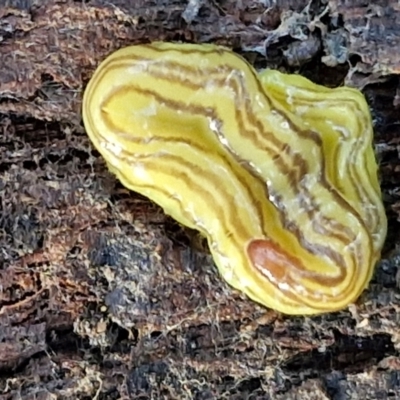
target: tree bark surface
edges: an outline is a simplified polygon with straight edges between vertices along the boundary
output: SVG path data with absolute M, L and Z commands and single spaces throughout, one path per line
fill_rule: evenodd
M 400 129 L 399 106 L 400 7 L 397 0 L 356 1 L 158 0 L 95 0 L 91 1 L 21 0 L 0 0 L 0 400 L 22 399 L 332 399 L 400 399 L 400 298 L 398 289 L 400 186 Z M 350 85 L 361 88 L 368 101 L 374 121 L 376 153 L 380 164 L 381 182 L 389 223 L 388 240 L 371 284 L 354 306 L 341 312 L 313 317 L 286 317 L 257 305 L 227 285 L 219 275 L 203 242 L 195 233 L 178 225 L 148 200 L 124 188 L 106 168 L 104 161 L 91 145 L 81 123 L 82 92 L 99 62 L 119 47 L 155 40 L 222 44 L 245 56 L 257 68 L 270 67 L 301 74 L 327 86 Z

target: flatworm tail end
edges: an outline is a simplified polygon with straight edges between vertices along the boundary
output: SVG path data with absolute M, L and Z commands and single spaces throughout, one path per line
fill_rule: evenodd
M 324 277 L 307 269 L 302 260 L 284 249 L 277 243 L 269 239 L 254 239 L 247 245 L 247 254 L 253 269 L 252 274 L 260 275 L 257 281 L 264 281 L 264 285 L 252 285 L 248 292 L 249 296 L 254 300 L 260 303 L 267 302 L 270 307 L 283 311 L 287 314 L 301 315 L 309 315 L 335 311 L 342 309 L 352 302 L 359 293 L 354 293 L 350 285 L 349 290 L 343 290 L 335 292 L 335 287 L 329 284 L 329 279 L 322 285 Z

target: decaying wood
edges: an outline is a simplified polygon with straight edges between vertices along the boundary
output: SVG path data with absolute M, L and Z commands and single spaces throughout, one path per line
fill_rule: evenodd
M 400 300 L 397 285 L 400 197 L 400 131 L 398 80 L 400 53 L 400 7 L 397 0 L 376 1 L 371 7 L 367 1 L 313 1 L 115 0 L 111 1 L 1 0 L 0 9 L 0 399 L 109 399 L 132 398 L 171 399 L 400 399 Z M 82 126 L 80 112 L 82 92 L 99 61 L 118 47 L 153 40 L 180 40 L 198 43 L 211 42 L 230 46 L 259 67 L 271 66 L 302 74 L 327 85 L 349 84 L 362 88 L 370 104 L 375 124 L 376 153 L 380 160 L 383 191 L 389 219 L 389 234 L 382 262 L 378 265 L 373 282 L 355 306 L 343 312 L 311 318 L 286 317 L 258 306 L 227 286 L 220 278 L 199 236 L 177 225 L 151 202 L 123 188 L 105 168 L 104 162 L 92 148 Z

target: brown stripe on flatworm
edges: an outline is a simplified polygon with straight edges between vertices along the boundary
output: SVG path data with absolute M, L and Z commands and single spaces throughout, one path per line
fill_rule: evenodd
M 260 221 L 260 225 L 264 226 L 265 222 L 263 213 L 261 211 L 259 202 L 255 200 L 250 188 L 249 183 L 245 181 L 238 175 L 234 175 L 235 177 L 240 183 L 246 194 L 249 198 L 253 198 L 253 203 L 257 212 L 257 217 Z M 154 142 L 159 142 L 167 144 L 177 144 L 179 143 L 188 144 L 199 152 L 203 152 L 206 156 L 207 152 L 207 149 L 188 140 L 178 139 L 171 140 L 170 138 L 159 137 L 154 135 L 151 140 Z M 212 178 L 209 169 L 203 169 L 200 171 L 198 165 L 191 163 L 192 170 L 198 172 L 198 176 L 206 176 L 209 182 L 213 182 L 216 191 L 220 186 L 217 175 Z M 152 157 L 152 155 L 143 155 L 137 154 L 133 155 L 124 150 L 122 150 L 118 158 L 122 159 L 132 157 L 129 161 L 134 162 L 134 160 L 142 160 L 146 158 Z M 164 159 L 168 158 L 171 160 L 175 158 L 176 162 L 181 165 L 188 164 L 186 160 L 169 154 L 160 154 L 156 157 Z M 230 170 L 235 170 L 237 167 L 232 164 L 231 161 L 226 158 L 224 154 L 218 154 L 218 157 L 224 162 L 228 164 Z M 116 131 L 116 128 L 108 117 L 106 113 L 103 113 L 103 118 L 110 130 Z M 133 136 L 125 137 L 123 139 L 136 143 L 146 143 L 146 139 L 142 139 Z M 239 231 L 245 232 L 247 230 L 240 220 L 237 220 Z M 107 138 L 103 137 L 99 131 L 99 137 L 101 137 L 103 142 L 107 142 Z
M 291 148 L 288 144 L 285 149 L 286 153 L 292 153 L 290 155 L 294 165 L 301 168 L 297 170 L 298 174 L 296 174 L 296 169 L 293 170 L 288 167 L 279 156 L 279 154 L 276 154 L 275 162 L 279 165 L 281 170 L 286 176 L 290 176 L 289 182 L 294 192 L 298 192 L 300 191 L 296 183 L 299 183 L 301 177 L 310 172 L 307 167 L 308 163 L 298 154 L 293 154 Z M 330 221 L 329 226 L 337 231 L 335 232 L 331 232 L 330 236 L 341 238 L 345 239 L 345 243 L 356 239 L 354 234 L 347 238 L 343 238 L 342 232 L 349 232 L 348 227 L 344 226 L 336 221 L 325 217 L 325 226 L 320 224 L 319 229 L 326 229 L 326 224 Z M 321 163 L 323 167 L 321 177 L 321 181 L 324 185 L 326 189 L 330 191 L 343 207 L 354 214 L 357 218 L 359 214 L 354 210 L 352 206 L 339 195 L 326 180 L 326 173 L 325 173 L 323 160 L 321 155 Z M 314 227 L 318 226 L 318 225 L 314 217 L 316 212 L 319 212 L 319 207 L 315 200 L 314 196 L 310 193 L 308 189 L 304 188 L 302 189 L 312 201 L 310 205 L 312 209 L 311 211 L 308 207 L 306 211 L 309 217 L 313 222 Z M 322 145 L 319 136 L 310 131 L 315 139 Z M 250 107 L 246 108 L 246 114 L 251 115 L 252 111 Z M 244 132 L 245 130 L 243 126 L 240 126 L 239 131 Z M 258 143 L 257 147 L 267 149 L 259 143 Z M 279 204 L 278 210 L 282 209 L 283 204 Z M 257 123 L 261 131 L 261 124 L 258 120 Z M 364 225 L 364 221 L 358 218 L 361 224 Z M 287 121 L 290 125 L 291 121 L 286 117 Z M 237 114 L 239 114 L 241 109 L 237 109 Z M 241 118 L 237 116 L 237 120 L 241 120 Z M 323 149 L 319 147 L 321 154 Z M 247 100 L 246 106 L 248 106 L 249 101 Z M 253 172 L 258 175 L 257 171 Z M 294 130 L 294 126 L 290 127 Z M 256 140 L 253 136 L 253 141 Z
M 359 201 L 365 204 L 373 204 L 374 202 L 370 194 L 363 185 L 360 185 L 358 170 L 350 167 L 350 172 L 348 175 L 351 180 L 353 188 L 356 190 Z M 376 214 L 369 208 L 362 207 L 366 215 L 365 222 L 369 228 L 376 226 L 376 229 L 382 225 L 382 219 L 380 214 Z M 360 157 L 356 157 L 354 153 L 357 149 L 360 153 L 364 153 L 369 144 L 369 143 L 364 140 L 361 146 L 351 146 L 352 154 L 353 155 L 346 157 L 350 159 L 360 159 Z M 315 100 L 310 100 L 303 97 L 301 100 L 301 104 L 306 105 L 311 108 L 315 107 Z M 360 125 L 360 119 L 355 119 L 358 126 L 358 132 L 364 132 L 363 126 L 367 125 L 368 121 L 364 119 L 364 123 Z M 346 101 L 346 105 L 352 104 L 352 108 L 355 110 L 359 110 L 355 101 L 349 97 Z M 340 101 L 335 99 L 331 99 L 328 101 L 334 105 L 343 105 Z M 308 87 L 306 92 L 312 92 L 319 96 L 322 93 L 312 89 L 312 87 Z M 335 154 L 337 154 L 340 148 L 344 146 L 344 142 L 339 142 L 335 150 Z M 364 171 L 368 170 L 366 161 L 366 157 L 363 160 Z M 376 197 L 380 197 L 379 191 L 372 187 Z M 335 130 L 335 132 L 343 138 L 344 136 L 340 130 Z M 323 120 L 322 116 L 317 118 L 313 116 L 314 121 L 316 119 Z M 333 157 L 333 159 L 337 159 L 337 157 Z M 340 185 L 340 181 L 336 183 Z
M 195 73 L 196 69 L 182 64 L 171 61 L 163 61 L 162 65 L 163 69 L 166 66 L 169 71 L 174 71 L 165 76 L 165 73 L 146 70 L 146 73 L 156 78 L 163 79 L 172 83 L 178 83 L 191 89 L 200 89 L 201 85 L 195 84 L 193 80 L 188 79 L 182 80 L 181 78 L 181 74 L 175 77 L 177 71 L 181 73 L 184 72 L 187 76 L 190 72 Z M 308 139 L 311 138 L 319 146 L 322 154 L 322 141 L 318 135 L 314 132 L 307 130 L 303 136 Z M 220 86 L 231 87 L 237 94 L 239 91 L 227 83 L 225 76 L 221 78 L 212 80 Z M 297 192 L 295 185 L 292 183 L 300 181 L 293 174 L 288 166 L 283 174 L 289 174 L 293 177 L 290 181 L 293 190 Z M 273 136 L 269 135 L 268 140 L 275 144 L 278 147 L 285 143 L 280 141 Z M 246 100 L 246 114 L 251 116 L 252 112 L 248 96 L 244 96 Z M 254 115 L 253 124 L 258 128 L 258 132 L 262 132 L 263 128 L 262 123 L 258 121 L 254 124 L 256 118 Z M 228 68 L 224 69 L 220 65 L 217 70 L 218 74 L 227 74 Z M 205 72 L 211 79 L 214 69 L 205 68 Z M 248 133 L 249 131 L 241 123 L 239 127 L 239 132 L 244 132 Z M 313 201 L 314 209 L 318 209 L 313 196 L 312 196 L 307 189 L 308 195 Z M 241 87 L 245 92 L 243 81 L 240 76 L 234 76 L 240 80 Z M 307 163 L 305 159 L 301 158 L 296 165 Z M 282 114 L 282 116 L 290 125 L 291 122 L 286 115 Z M 255 141 L 256 137 L 252 135 L 251 139 L 254 145 L 257 145 Z M 302 173 L 307 175 L 308 171 L 303 169 Z M 326 190 L 331 190 L 333 187 L 325 187 Z M 237 112 L 241 112 L 241 108 L 236 108 Z M 280 154 L 277 152 L 275 157 L 279 157 Z M 297 161 L 301 157 L 297 154 Z M 156 68 L 157 64 L 156 64 L 151 67 Z M 301 132 L 296 129 L 297 134 Z M 272 109 L 271 103 L 268 104 Z M 294 126 L 290 127 L 295 130 Z M 341 232 L 344 230 L 339 228 Z M 233 81 L 234 85 L 237 82 Z M 270 102 L 269 101 L 268 97 L 265 98 Z M 321 163 L 323 160 L 321 156 Z
M 236 214 L 232 210 L 232 203 L 228 202 L 220 203 L 214 193 L 221 193 L 223 190 L 216 177 L 211 175 L 209 172 L 202 169 L 196 164 L 189 162 L 181 157 L 165 154 L 157 157 L 159 162 L 161 158 L 166 161 L 161 173 L 172 176 L 177 177 L 191 187 L 198 193 L 198 198 L 202 198 L 205 204 L 212 202 L 212 208 L 217 210 L 215 213 L 226 234 L 230 233 L 229 225 L 234 226 L 236 234 L 232 239 L 238 248 L 243 240 L 240 235 L 244 235 L 245 238 L 250 236 L 247 227 L 243 225 L 241 220 L 237 218 L 233 220 L 228 217 Z M 128 153 L 124 152 L 120 154 L 120 159 L 129 161 L 132 165 L 138 157 L 142 161 L 146 159 L 146 169 L 155 171 L 160 174 L 160 168 L 157 162 L 151 159 L 152 155 L 133 156 Z M 190 171 L 195 171 L 203 176 L 205 176 L 208 182 L 213 187 L 213 191 L 208 190 L 194 180 L 190 178 Z M 190 221 L 194 218 L 189 214 L 181 207 L 182 214 Z M 123 176 L 126 182 L 130 182 L 123 172 L 117 168 L 121 176 Z M 158 191 L 158 187 L 147 185 L 145 186 Z M 143 186 L 136 182 L 134 186 Z M 229 204 L 230 209 L 227 209 L 226 204 Z M 185 172 L 183 171 L 184 167 L 188 170 Z M 203 232 L 208 236 L 209 232 Z
M 135 88 L 134 91 L 146 95 L 150 95 L 157 99 L 157 100 L 175 111 L 180 110 L 193 115 L 201 115 L 207 118 L 217 119 L 213 110 L 209 108 L 205 109 L 199 106 L 186 106 L 185 103 L 179 103 L 170 99 L 167 99 L 151 91 L 139 88 Z M 207 153 L 208 149 L 199 143 L 195 143 L 187 139 L 179 138 L 166 138 L 153 135 L 151 139 L 152 142 L 158 141 L 158 142 L 175 144 L 182 143 L 189 145 L 200 152 Z M 123 139 L 129 142 L 139 144 L 145 144 L 149 142 L 149 139 L 141 138 L 137 136 L 130 135 L 123 138 Z M 103 118 L 109 130 L 117 133 L 118 130 L 106 113 L 102 112 Z M 217 154 L 220 159 L 229 166 L 230 170 L 235 170 L 238 166 L 233 165 L 232 161 L 227 158 L 225 154 L 222 152 Z M 102 106 L 103 109 L 107 107 L 106 105 L 114 95 L 119 95 L 119 90 L 117 87 L 108 98 L 103 101 Z M 251 190 L 250 183 L 245 181 L 241 181 L 243 187 L 247 195 L 251 198 Z M 257 214 L 262 226 L 265 226 L 266 222 L 263 215 L 258 206 L 257 210 Z M 107 140 L 99 131 L 98 135 L 105 141 Z M 236 179 L 240 179 L 238 175 Z M 259 201 L 255 201 L 255 203 L 259 203 Z M 135 157 L 140 157 L 137 154 Z
M 215 115 L 211 108 L 211 107 L 205 109 L 203 106 L 188 105 L 183 102 L 178 102 L 162 96 L 158 93 L 152 90 L 139 88 L 132 85 L 123 87 L 123 91 L 132 91 L 153 97 L 159 104 L 163 104 L 174 110 L 183 110 L 189 114 L 198 115 L 202 115 L 206 118 L 211 118 L 215 119 Z M 280 166 L 282 173 L 292 177 L 293 181 L 298 181 L 294 171 L 290 167 L 285 165 L 283 159 L 279 159 L 275 162 Z M 297 166 L 301 165 L 302 167 L 299 172 L 299 178 L 309 172 L 303 162 L 304 159 L 297 155 L 292 155 L 294 158 L 299 157 L 301 161 L 296 162 Z M 319 211 L 319 206 L 314 203 L 314 210 L 308 210 L 307 212 L 310 218 L 314 219 L 314 213 Z M 110 100 L 107 100 L 120 92 L 118 87 L 112 91 L 107 99 L 102 103 L 105 104 Z M 310 252 L 314 253 L 315 245 L 303 242 L 302 245 L 310 250 Z M 298 192 L 298 188 L 292 183 L 292 188 L 294 193 Z M 331 254 L 331 250 L 327 245 L 325 255 Z M 239 121 L 239 129 L 243 130 L 244 128 Z M 295 234 L 300 231 L 299 229 L 291 231 Z M 110 127 L 111 130 L 116 131 L 115 127 Z M 346 227 L 342 227 L 342 231 L 344 231 Z M 340 259 L 338 255 L 335 260 Z M 347 243 L 351 238 L 345 241 Z M 313 197 L 310 193 L 309 197 Z M 334 236 L 335 232 L 331 234 Z M 270 149 L 264 149 L 267 151 Z M 241 158 L 240 161 L 244 161 Z
M 305 237 L 302 231 L 297 225 L 293 224 L 292 226 L 288 226 L 284 225 L 285 228 L 291 231 L 295 231 L 294 235 L 295 234 L 299 239 L 300 244 L 305 248 L 312 247 L 315 245 L 309 242 Z M 282 216 L 281 223 L 282 225 L 288 220 L 286 208 L 283 208 L 283 204 L 278 194 L 276 194 L 277 201 L 278 205 L 282 211 Z M 357 266 L 361 262 L 360 258 L 355 255 L 354 252 L 351 252 L 352 265 Z M 325 253 L 316 247 L 314 249 L 314 254 L 323 256 Z M 347 273 L 347 268 L 344 272 L 340 266 L 338 267 L 344 280 Z M 356 280 L 352 278 L 351 284 L 346 292 L 355 286 Z M 362 254 L 362 250 L 357 243 L 358 250 L 356 254 Z M 357 269 L 352 273 L 357 276 Z
M 200 86 L 187 79 L 183 81 L 180 77 L 174 78 L 174 74 L 178 71 L 187 74 L 191 71 L 195 72 L 195 68 L 187 68 L 180 63 L 170 62 L 166 62 L 164 61 L 162 66 L 167 65 L 168 69 L 175 72 L 167 75 L 158 72 L 146 70 L 146 73 L 156 78 L 163 79 L 169 82 L 181 84 L 188 87 L 193 90 L 200 89 Z M 297 191 L 294 182 L 300 181 L 293 174 L 292 169 L 287 166 L 282 173 L 293 177 L 290 181 L 294 193 Z M 317 142 L 321 145 L 320 137 L 313 132 L 309 131 L 308 132 L 313 141 Z M 282 143 L 287 144 L 278 140 L 272 135 L 268 139 L 274 143 L 277 147 L 282 145 Z M 218 80 L 214 79 L 213 82 L 215 82 L 221 86 L 224 82 L 226 86 L 226 78 L 224 77 Z M 246 111 L 249 116 L 252 111 L 248 100 L 246 102 Z M 248 132 L 241 123 L 238 130 L 241 132 Z M 262 124 L 257 120 L 257 127 L 259 132 L 263 129 Z M 211 77 L 213 74 L 212 70 L 205 69 L 205 73 Z M 226 74 L 227 71 L 219 68 L 218 73 Z M 314 198 L 307 189 L 307 195 L 312 199 Z M 308 170 L 303 169 L 302 172 L 303 175 L 308 173 Z M 229 85 L 227 86 L 230 87 L 238 93 L 238 90 Z M 314 207 L 317 210 L 317 205 L 313 199 Z M 301 159 L 302 165 L 305 161 L 305 159 Z M 118 69 L 119 67 L 115 64 L 114 68 Z M 153 70 L 157 65 L 152 65 Z M 276 155 L 278 158 L 279 154 L 277 151 Z M 244 86 L 241 79 L 242 87 Z M 155 96 L 155 92 L 153 92 L 153 96 Z M 166 101 L 164 97 L 162 101 Z M 255 145 L 255 140 L 252 141 Z M 285 119 L 290 122 L 286 117 Z M 254 135 L 252 139 L 255 139 Z M 278 164 L 280 163 L 278 159 Z M 335 233 L 332 233 L 333 236 Z

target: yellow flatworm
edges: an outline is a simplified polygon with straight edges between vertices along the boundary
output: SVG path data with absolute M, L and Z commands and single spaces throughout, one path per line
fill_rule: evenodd
M 314 84 L 302 77 L 267 70 L 259 74 L 242 58 L 225 48 L 209 45 L 154 43 L 124 48 L 114 53 L 101 63 L 88 85 L 83 98 L 83 118 L 88 135 L 113 172 L 126 187 L 146 196 L 163 207 L 165 211 L 182 224 L 198 230 L 207 237 L 211 253 L 221 274 L 227 282 L 261 304 L 287 314 L 316 314 L 343 309 L 357 298 L 369 282 L 386 234 L 386 221 L 377 174 L 377 167 L 372 146 L 372 126 L 368 107 L 361 92 L 350 88 L 330 89 Z

